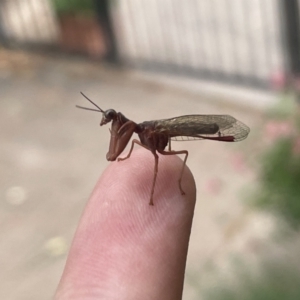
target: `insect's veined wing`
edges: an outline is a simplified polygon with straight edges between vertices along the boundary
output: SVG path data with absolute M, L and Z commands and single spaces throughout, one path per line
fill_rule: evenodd
M 249 127 L 229 115 L 188 115 L 156 121 L 155 131 L 160 132 L 165 132 L 173 140 L 179 141 L 184 140 L 182 141 L 197 139 L 208 139 L 222 141 L 233 142 L 240 141 L 246 138 L 250 131 Z

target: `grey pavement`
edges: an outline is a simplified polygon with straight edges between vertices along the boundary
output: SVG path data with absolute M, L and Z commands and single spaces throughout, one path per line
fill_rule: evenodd
M 184 299 L 199 299 L 202 289 L 213 283 L 212 270 L 216 269 L 225 274 L 230 273 L 230 260 L 234 254 L 242 258 L 255 260 L 266 248 L 254 247 L 267 237 L 273 225 L 272 218 L 261 213 L 254 213 L 244 204 L 248 195 L 256 186 L 256 174 L 253 156 L 257 150 L 255 138 L 263 119 L 260 112 L 189 93 L 157 83 L 140 79 L 129 71 L 120 71 L 93 61 L 86 61 L 75 58 L 62 58 L 18 53 L 12 54 L 2 51 L 0 55 L 0 118 L 1 143 L 0 152 L 0 197 L 0 299 L 13 300 L 30 300 L 51 299 L 61 276 L 70 244 L 78 222 L 87 200 L 99 176 L 109 163 L 105 158 L 109 142 L 109 132 L 107 127 L 99 127 L 101 114 L 76 109 L 75 104 L 83 105 L 87 104 L 79 92 L 82 91 L 104 109 L 114 108 L 136 122 L 188 114 L 229 114 L 249 125 L 252 131 L 248 139 L 240 143 L 225 143 L 205 141 L 173 143 L 173 149 L 187 149 L 190 153 L 187 164 L 194 174 L 197 186 L 197 202 L 188 258 L 184 295 Z

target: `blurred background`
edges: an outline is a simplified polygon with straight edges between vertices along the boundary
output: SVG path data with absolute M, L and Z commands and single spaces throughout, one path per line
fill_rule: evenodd
M 51 299 L 61 276 L 70 244 L 85 204 L 98 178 L 108 164 L 105 158 L 110 138 L 108 129 L 99 127 L 100 115 L 76 109 L 75 104 L 86 105 L 86 101 L 78 92 L 82 91 L 104 109 L 113 108 L 137 122 L 189 114 L 230 114 L 252 128 L 249 137 L 241 143 L 225 143 L 210 141 L 173 143 L 174 149 L 187 149 L 190 153 L 188 165 L 194 174 L 197 186 L 197 202 L 188 258 L 183 300 L 205 299 L 300 299 L 300 126 L 299 114 L 300 64 L 300 41 L 299 4 L 297 0 L 187 0 L 183 1 L 175 0 L 0 0 L 0 195 L 0 299 Z

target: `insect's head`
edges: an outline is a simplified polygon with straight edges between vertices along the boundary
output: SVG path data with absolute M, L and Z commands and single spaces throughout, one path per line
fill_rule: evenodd
M 117 117 L 117 113 L 116 111 L 112 109 L 107 109 L 109 110 L 103 111 L 102 121 L 101 119 L 100 126 L 104 125 L 108 123 Z
M 117 113 L 116 111 L 112 109 L 107 109 L 109 110 L 104 111 L 96 104 L 94 102 L 81 92 L 81 93 L 88 101 L 94 105 L 97 109 L 94 109 L 80 106 L 76 105 L 76 107 L 87 110 L 99 112 L 102 112 L 103 115 L 100 124 L 100 126 L 104 125 L 108 123 L 117 117 Z

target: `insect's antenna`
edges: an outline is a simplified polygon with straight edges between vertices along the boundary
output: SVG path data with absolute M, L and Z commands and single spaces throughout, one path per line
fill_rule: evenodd
M 79 106 L 80 105 L 75 105 L 76 107 L 82 109 L 91 111 L 102 112 L 98 110 L 97 109 L 93 109 L 85 107 Z
M 95 111 L 100 112 L 104 112 L 99 106 L 90 99 L 82 92 L 80 92 L 82 95 L 83 96 L 91 103 L 96 107 L 98 108 L 98 110 L 84 107 L 76 105 L 76 107 L 87 110 Z

